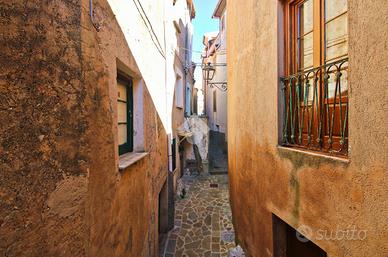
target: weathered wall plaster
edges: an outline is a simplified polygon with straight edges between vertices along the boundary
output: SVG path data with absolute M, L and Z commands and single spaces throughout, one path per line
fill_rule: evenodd
M 0 256 L 155 256 L 158 248 L 158 194 L 166 181 L 167 169 L 167 134 L 157 109 L 133 55 L 108 3 L 104 0 L 94 0 L 95 19 L 101 24 L 101 32 L 96 32 L 89 19 L 89 0 L 77 1 L 33 1 L 22 3 L 0 1 L 1 48 L 0 69 L 0 175 Z M 141 106 L 143 113 L 144 150 L 150 154 L 124 171 L 118 172 L 118 162 L 116 116 L 116 78 L 118 68 L 134 78 L 135 86 L 144 85 Z
M 91 89 L 85 86 L 82 67 L 81 32 L 81 9 L 79 1 L 40 1 L 20 2 L 0 1 L 0 49 L 0 136 L 0 189 L 1 193 L 0 214 L 0 256 L 85 256 L 87 251 L 86 242 L 88 237 L 85 210 L 87 184 L 84 179 L 88 176 L 89 157 L 89 138 L 85 132 L 90 129 L 87 109 L 90 107 Z M 64 198 L 61 193 L 63 184 L 80 193 L 78 196 L 70 195 Z M 58 210 L 59 206 L 66 207 L 63 211 Z
M 249 256 L 273 256 L 272 227 L 272 212 L 295 228 L 306 225 L 316 232 L 319 228 L 329 232 L 350 227 L 367 230 L 367 238 L 363 240 L 348 241 L 344 240 L 312 240 L 327 252 L 329 257 L 336 256 L 356 257 L 367 256 L 385 256 L 388 252 L 388 193 L 387 189 L 388 182 L 387 133 L 388 121 L 387 112 L 388 58 L 387 43 L 388 33 L 388 1 L 367 1 L 349 0 L 349 84 L 350 88 L 349 133 L 350 148 L 348 161 L 340 161 L 278 148 L 278 71 L 282 66 L 278 61 L 282 59 L 278 55 L 279 38 L 278 29 L 281 24 L 278 19 L 281 14 L 281 1 L 266 0 L 260 1 L 249 0 L 245 1 L 228 1 L 228 96 L 229 162 L 230 190 L 234 224 L 238 241 L 243 245 Z

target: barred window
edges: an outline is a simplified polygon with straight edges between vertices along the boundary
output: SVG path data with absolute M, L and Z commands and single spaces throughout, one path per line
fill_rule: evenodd
M 348 73 L 348 23 L 347 0 L 294 0 L 288 2 L 285 7 L 285 63 L 285 76 L 280 79 L 282 85 L 284 110 L 283 117 L 283 145 L 299 147 L 341 155 L 347 155 L 348 143 L 348 85 L 347 81 Z

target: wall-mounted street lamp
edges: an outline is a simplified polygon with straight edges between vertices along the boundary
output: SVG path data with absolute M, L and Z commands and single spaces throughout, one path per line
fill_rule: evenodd
M 211 88 L 214 87 L 214 86 L 223 91 L 227 91 L 227 83 L 225 82 L 214 82 L 212 81 L 214 77 L 215 71 L 215 69 L 213 65 L 209 62 L 208 63 L 203 65 L 202 67 L 203 77 L 204 79 Z
M 208 82 L 209 81 L 213 79 L 214 77 L 215 72 L 215 68 L 212 66 L 210 62 L 209 62 L 202 67 L 203 75 L 204 80 Z

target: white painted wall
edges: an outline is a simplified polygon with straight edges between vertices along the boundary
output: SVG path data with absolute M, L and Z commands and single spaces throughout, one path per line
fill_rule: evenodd
M 175 20 L 182 20 L 183 24 L 191 26 L 190 13 L 186 0 L 179 0 L 173 5 L 171 0 L 108 0 L 109 3 L 124 34 L 129 47 L 130 48 L 138 66 L 142 77 L 154 103 L 156 109 L 167 133 L 168 134 L 172 133 L 172 113 L 176 75 L 174 67 L 174 60 L 177 49 L 176 31 L 173 22 Z M 190 30 L 191 35 L 192 37 L 192 30 Z
M 198 96 L 197 104 L 198 110 L 198 115 L 202 115 L 205 114 L 206 110 L 205 109 L 205 95 L 203 85 L 203 77 L 202 70 L 199 66 L 195 71 L 195 75 L 194 76 L 196 80 L 194 87 L 199 90 L 198 91 L 197 97 Z
M 206 113 L 209 119 L 209 126 L 211 130 L 216 131 L 227 134 L 227 93 L 220 90 L 215 87 L 211 88 L 208 84 L 206 90 Z M 226 9 L 222 17 L 219 21 L 220 21 L 220 29 L 216 42 L 219 46 L 215 53 L 213 57 L 208 58 L 207 61 L 217 64 L 226 64 L 226 57 Z M 215 66 L 215 71 L 213 79 L 209 82 L 227 82 L 227 66 Z M 217 93 L 216 94 L 216 106 L 217 104 L 216 112 L 213 111 L 213 92 Z M 225 19 L 225 26 L 221 26 L 222 19 Z

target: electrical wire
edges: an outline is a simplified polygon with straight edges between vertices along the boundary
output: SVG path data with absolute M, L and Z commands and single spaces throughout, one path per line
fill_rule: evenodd
M 207 51 L 201 51 L 188 49 L 183 47 L 179 47 L 179 48 L 184 50 L 188 52 L 196 53 L 200 53 L 202 54 L 206 52 Z M 217 50 L 214 52 L 219 53 L 227 53 L 227 50 L 221 50 L 217 51 Z
M 201 51 L 200 51 L 188 49 L 183 47 L 178 47 L 181 49 L 185 50 L 186 52 L 201 53 L 201 54 L 205 52 Z
M 166 59 L 165 54 L 163 50 L 163 48 L 158 38 L 146 13 L 142 5 L 139 0 L 133 0 L 134 3 L 143 21 L 148 29 L 149 32 L 152 40 L 156 47 L 159 53 Z M 143 16 L 144 14 L 144 18 Z
M 138 0 L 133 0 L 134 3 L 142 19 L 149 31 L 151 38 L 153 42 L 157 48 L 158 52 L 166 59 L 165 54 L 163 50 L 163 48 L 153 27 L 151 22 L 148 17 L 140 1 Z M 180 48 L 186 51 L 186 52 L 199 53 L 202 55 L 205 51 L 201 51 L 189 49 L 182 47 L 178 47 Z M 217 51 L 216 49 L 215 53 L 221 54 L 226 53 L 226 50 Z M 197 63 L 196 66 L 203 65 Z M 213 66 L 217 66 L 216 62 Z M 222 66 L 226 66 L 226 64 L 224 65 L 219 65 Z
M 227 66 L 227 63 L 211 63 L 211 66 Z M 205 66 L 205 64 L 203 63 L 194 63 L 193 61 L 192 65 L 195 66 Z
M 191 50 L 183 47 L 178 47 L 181 49 L 185 51 L 186 52 L 190 52 L 198 54 L 201 54 L 201 57 L 205 57 L 202 55 L 206 53 L 205 51 L 200 52 L 202 51 Z M 226 50 L 222 50 L 218 51 L 216 49 L 215 53 L 218 54 L 226 54 L 227 52 Z

